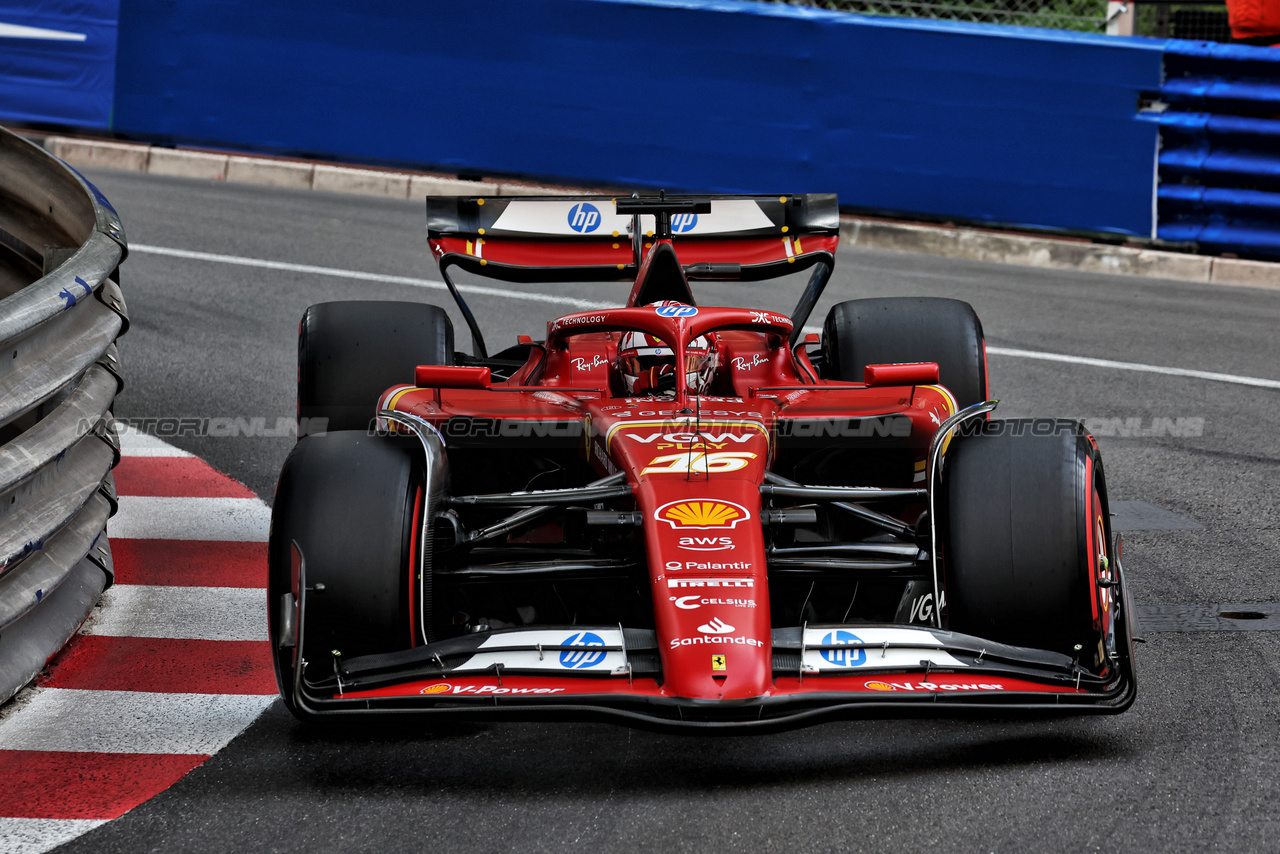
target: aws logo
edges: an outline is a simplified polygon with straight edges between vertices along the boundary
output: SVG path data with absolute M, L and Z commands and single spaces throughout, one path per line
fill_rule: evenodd
M 731 502 L 707 499 L 693 499 L 667 503 L 655 511 L 655 519 L 668 523 L 673 529 L 692 528 L 702 529 L 719 528 L 735 528 L 738 524 L 751 518 L 750 513 L 744 507 Z
M 700 551 L 712 551 L 731 550 L 735 548 L 734 540 L 727 536 L 686 536 L 679 538 L 678 546 L 682 549 Z

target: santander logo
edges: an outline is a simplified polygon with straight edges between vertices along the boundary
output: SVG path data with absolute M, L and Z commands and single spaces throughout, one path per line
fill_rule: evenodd
M 699 626 L 698 631 L 707 634 L 728 634 L 735 631 L 735 627 L 726 623 L 717 617 L 712 619 L 707 623 Z

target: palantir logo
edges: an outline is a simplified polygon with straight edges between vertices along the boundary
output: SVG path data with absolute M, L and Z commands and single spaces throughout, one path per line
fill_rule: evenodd
M 698 215 L 694 213 L 677 213 L 672 215 L 670 224 L 673 232 L 678 233 L 685 233 L 693 230 L 697 225 L 698 219 Z
M 857 667 L 866 662 L 866 650 L 860 647 L 841 649 L 825 649 L 821 650 L 822 657 L 831 664 L 842 667 Z M 823 646 L 859 645 L 863 643 L 861 639 L 852 633 L 844 630 L 840 630 L 826 634 L 822 641 Z
M 561 650 L 559 661 L 562 666 L 571 669 L 586 669 L 597 665 L 604 661 L 607 653 L 603 648 L 605 644 L 603 638 L 592 632 L 583 631 L 570 636 L 561 642 L 561 646 L 577 648 Z
M 597 229 L 601 222 L 601 216 L 598 209 L 592 204 L 585 202 L 580 202 L 571 208 L 568 215 L 568 224 L 575 231 L 581 233 L 590 233 Z

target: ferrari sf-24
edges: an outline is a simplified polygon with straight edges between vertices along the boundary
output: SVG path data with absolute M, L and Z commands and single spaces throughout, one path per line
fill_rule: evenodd
M 1075 420 L 992 418 L 982 326 L 967 302 L 934 298 L 857 299 L 832 306 L 818 335 L 803 331 L 835 264 L 840 221 L 835 195 L 687 196 L 427 197 L 427 242 L 472 337 L 472 354 L 456 351 L 450 318 L 438 305 L 400 302 L 330 302 L 309 307 L 298 332 L 298 440 L 279 474 L 269 548 L 269 627 L 280 694 L 289 709 L 304 721 L 382 714 L 477 718 L 601 719 L 656 728 L 734 731 L 776 729 L 857 716 L 1121 713 L 1136 697 L 1131 614 L 1097 441 Z M 630 282 L 625 305 L 563 315 L 493 356 L 451 273 L 459 271 L 513 283 Z M 699 281 L 756 294 L 749 284 L 810 270 L 793 312 L 707 305 L 696 298 Z

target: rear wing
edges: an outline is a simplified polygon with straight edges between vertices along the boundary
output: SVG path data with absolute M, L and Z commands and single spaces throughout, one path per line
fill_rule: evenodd
M 477 324 L 448 274 L 453 266 L 484 277 L 512 282 L 633 281 L 655 238 L 669 238 L 688 279 L 760 281 L 817 266 L 793 317 L 799 331 L 831 274 L 839 233 L 839 214 L 836 194 L 758 195 L 597 195 L 509 197 L 428 196 L 426 202 L 428 241 L 443 276 L 472 332 L 477 357 L 486 355 Z
M 634 278 L 645 253 L 644 239 L 657 231 L 659 213 L 618 213 L 618 205 L 649 201 L 612 195 L 527 197 L 426 197 L 428 241 L 441 267 L 456 266 L 485 277 L 516 282 L 581 281 L 626 281 Z M 803 194 L 787 196 L 720 195 L 702 196 L 664 196 L 665 207 L 686 206 L 669 214 L 671 238 L 689 278 L 736 278 L 758 280 L 785 275 L 834 255 L 839 229 L 838 201 L 834 194 Z M 738 275 L 709 271 L 726 264 L 739 266 Z

